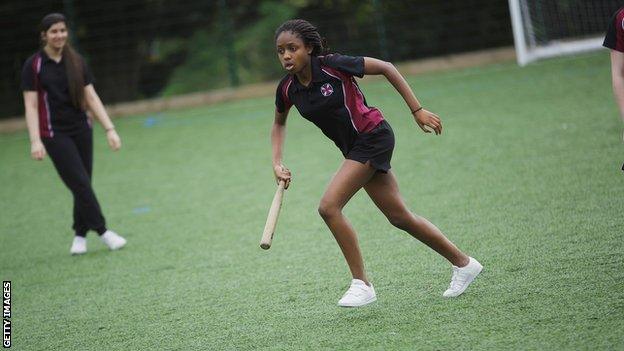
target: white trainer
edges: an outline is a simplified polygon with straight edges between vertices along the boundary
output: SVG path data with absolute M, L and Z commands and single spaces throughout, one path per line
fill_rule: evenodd
M 74 237 L 71 248 L 70 249 L 70 254 L 73 255 L 79 255 L 83 254 L 87 252 L 87 242 L 85 237 L 78 236 L 74 236 Z
M 357 279 L 353 279 L 351 285 L 347 291 L 339 301 L 338 305 L 342 307 L 356 307 L 363 306 L 372 302 L 376 301 L 376 294 L 372 284 L 369 287 L 364 281 Z
M 127 241 L 122 237 L 116 233 L 110 230 L 108 230 L 100 236 L 101 240 L 107 245 L 110 250 L 116 250 L 120 249 L 124 246 L 126 245 Z
M 448 289 L 443 293 L 443 297 L 456 297 L 462 294 L 476 277 L 482 271 L 483 267 L 475 258 L 469 257 L 469 262 L 467 266 L 461 267 L 453 266 L 453 270 L 452 279 Z

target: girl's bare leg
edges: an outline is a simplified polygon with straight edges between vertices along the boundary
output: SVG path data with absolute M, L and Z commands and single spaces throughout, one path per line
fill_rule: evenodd
M 364 187 L 370 197 L 376 205 L 388 219 L 392 225 L 407 232 L 431 248 L 444 257 L 454 265 L 458 267 L 466 266 L 469 262 L 469 257 L 461 251 L 449 240 L 444 235 L 438 228 L 426 219 L 415 215 L 409 211 L 400 194 L 397 182 L 395 177 L 391 171 L 387 173 L 375 173 Z
M 342 213 L 342 209 L 355 193 L 367 183 L 375 173 L 375 169 L 368 164 L 363 164 L 356 161 L 346 159 L 331 181 L 322 198 L 318 209 L 319 213 L 333 234 L 338 244 L 342 251 L 354 279 L 359 279 L 370 285 L 365 273 L 363 260 L 359 247 L 357 236 L 353 228 L 346 218 Z

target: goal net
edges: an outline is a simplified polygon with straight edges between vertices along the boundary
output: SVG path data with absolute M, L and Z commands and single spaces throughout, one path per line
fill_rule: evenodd
M 597 49 L 601 47 L 608 23 L 615 11 L 624 5 L 623 1 L 615 0 L 508 0 L 509 4 L 518 64 L 522 66 L 539 59 L 578 53 Z

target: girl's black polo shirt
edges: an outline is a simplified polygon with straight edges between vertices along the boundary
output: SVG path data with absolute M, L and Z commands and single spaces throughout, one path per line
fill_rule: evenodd
M 612 17 L 609 23 L 604 41 L 603 46 L 620 52 L 624 52 L 624 8 L 620 8 Z
M 21 91 L 37 91 L 38 99 L 39 128 L 41 137 L 53 137 L 55 133 L 68 134 L 75 134 L 91 127 L 85 111 L 75 108 L 71 100 L 66 70 L 64 61 L 57 62 L 48 57 L 44 50 L 41 50 L 26 60 L 22 70 Z M 84 60 L 80 57 L 83 66 L 84 80 L 85 86 L 93 83 L 94 79 Z
M 364 58 L 335 54 L 311 58 L 312 81 L 307 87 L 301 84 L 295 75 L 288 74 L 279 83 L 276 93 L 276 108 L 281 114 L 294 105 L 302 116 L 310 121 L 320 128 L 322 132 L 334 142 L 345 156 L 353 146 L 358 134 L 368 132 L 375 128 L 384 119 L 382 114 L 378 109 L 368 106 L 364 97 L 353 76 L 364 77 Z

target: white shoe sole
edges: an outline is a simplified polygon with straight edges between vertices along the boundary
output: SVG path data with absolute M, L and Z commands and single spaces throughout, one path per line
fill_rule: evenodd
M 373 296 L 373 297 L 365 301 L 357 303 L 340 303 L 339 301 L 338 305 L 341 307 L 360 307 L 371 303 L 377 300 L 376 296 Z
M 70 253 L 72 256 L 85 254 L 87 252 L 87 248 L 86 245 L 85 245 L 81 247 L 81 245 L 72 245 L 72 246 L 70 249 Z
M 112 251 L 118 250 L 122 248 L 126 245 L 127 241 L 122 242 L 124 243 L 111 247 L 108 248 Z
M 465 291 L 478 275 L 482 272 L 484 266 L 480 265 L 479 270 L 471 279 L 467 281 L 467 282 L 461 290 L 452 294 L 446 295 L 443 294 L 443 297 L 450 298 L 459 296 L 465 292 Z

